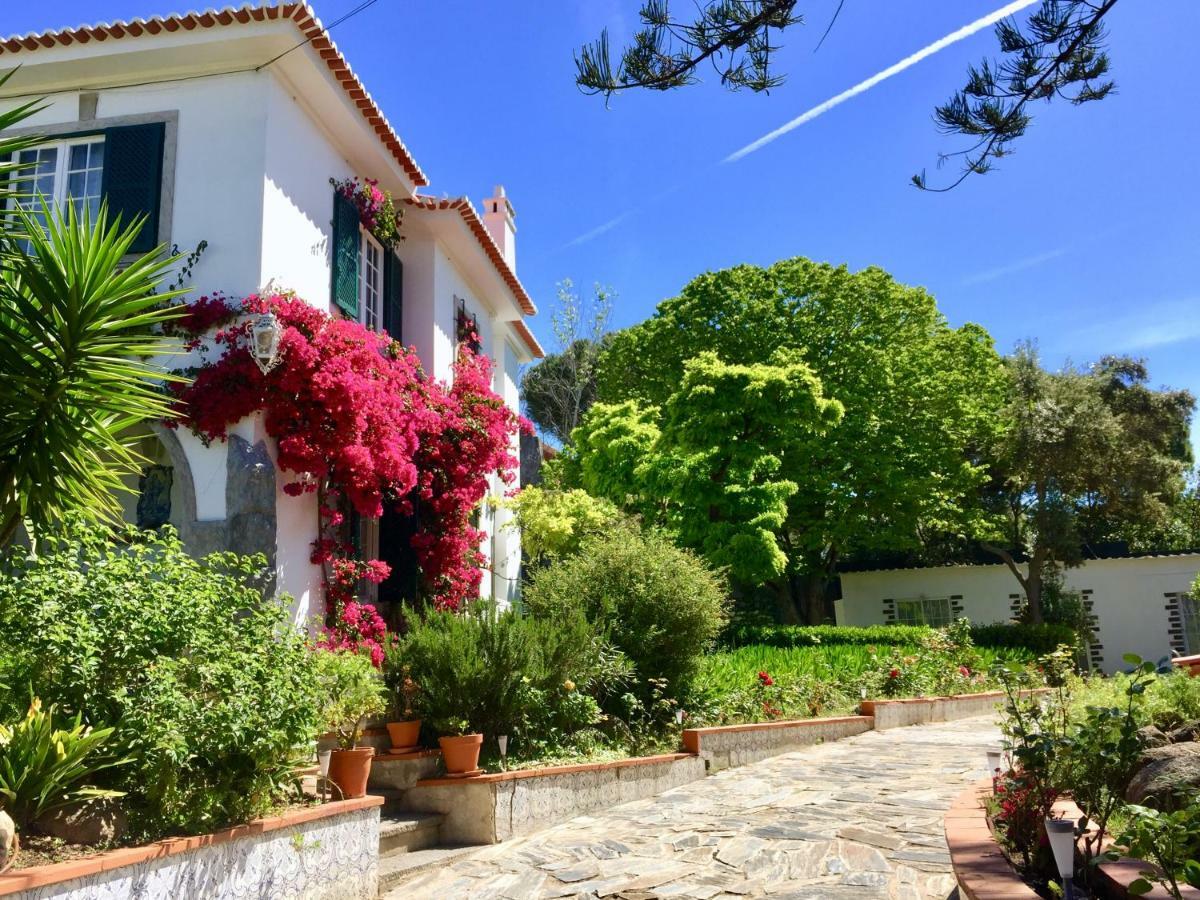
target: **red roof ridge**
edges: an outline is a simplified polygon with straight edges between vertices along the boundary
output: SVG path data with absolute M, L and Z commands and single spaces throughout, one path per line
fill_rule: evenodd
M 380 109 L 332 40 L 306 0 L 266 6 L 247 3 L 239 7 L 226 6 L 221 9 L 151 17 L 100 23 L 0 38 L 0 54 L 16 54 L 41 48 L 145 35 L 256 22 L 292 20 L 326 64 L 342 88 L 414 184 L 418 187 L 428 185 L 428 180 Z

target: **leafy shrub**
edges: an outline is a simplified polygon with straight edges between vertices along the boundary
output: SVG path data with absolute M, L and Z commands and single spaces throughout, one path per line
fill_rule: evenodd
M 0 579 L 0 659 L 8 659 L 4 683 L 30 689 L 33 695 L 96 728 L 113 727 L 113 751 L 132 758 L 131 764 L 104 772 L 104 786 L 124 790 L 132 829 L 142 837 L 181 832 L 206 832 L 268 812 L 292 783 L 293 749 L 314 739 L 317 724 L 318 690 L 307 640 L 293 628 L 284 603 L 264 600 L 252 581 L 265 560 L 218 554 L 199 561 L 189 557 L 171 529 L 155 534 L 129 530 L 119 542 L 75 525 L 62 535 L 39 541 L 37 553 L 16 559 Z
M 861 626 L 820 625 L 816 626 L 769 625 L 729 628 L 721 637 L 721 644 L 730 648 L 754 644 L 782 647 L 796 647 L 816 645 L 916 646 L 935 630 L 925 626 L 887 625 Z M 998 623 L 989 625 L 971 625 L 971 637 L 976 646 L 997 649 L 1011 649 L 1023 651 L 1022 655 L 1035 656 L 1051 652 L 1060 644 L 1073 644 L 1075 640 L 1073 629 L 1063 625 Z
M 1159 676 L 1146 687 L 1137 708 L 1139 725 L 1154 725 L 1166 732 L 1189 722 L 1200 720 L 1200 678 L 1191 678 L 1186 673 L 1179 670 Z M 1108 677 L 1093 676 L 1081 683 L 1074 696 L 1073 711 L 1076 718 L 1085 717 L 1088 707 L 1114 707 L 1122 705 L 1132 679 L 1128 673 L 1118 673 Z
M 1153 863 L 1138 873 L 1140 877 L 1129 885 L 1129 894 L 1138 896 L 1149 893 L 1156 882 L 1172 898 L 1182 898 L 1181 885 L 1200 889 L 1200 803 L 1193 801 L 1174 811 L 1165 812 L 1138 805 L 1127 805 L 1128 822 L 1115 843 L 1120 852 L 1110 851 L 1103 858 L 1114 860 L 1124 856 Z
M 632 661 L 641 684 L 642 700 L 648 699 L 648 681 L 660 678 L 676 696 L 692 678 L 705 651 L 720 630 L 725 618 L 725 586 L 722 578 L 699 557 L 674 545 L 663 535 L 619 527 L 608 534 L 585 541 L 578 554 L 558 560 L 534 574 L 523 596 L 527 607 L 536 618 L 562 620 L 581 614 Z
M 390 648 L 384 666 L 389 673 L 406 670 L 418 688 L 413 700 L 414 711 L 439 734 L 457 732 L 464 718 L 471 730 L 491 736 L 509 734 L 513 754 L 526 756 L 541 749 L 569 744 L 574 733 L 597 724 L 600 716 L 597 697 L 617 688 L 629 675 L 624 661 L 593 634 L 586 621 L 578 614 L 553 621 L 535 619 L 510 610 L 499 612 L 481 601 L 462 613 L 432 611 L 412 619 L 408 633 Z
M 993 685 L 987 674 L 986 667 L 972 640 L 969 621 L 961 619 L 944 629 L 931 631 L 913 652 L 891 646 L 886 654 L 875 652 L 876 667 L 867 685 L 872 696 L 879 694 L 889 697 L 940 696 L 971 693 L 990 689 Z
M 577 489 L 562 491 L 547 490 L 536 486 L 526 486 L 511 502 L 516 512 L 515 523 L 520 530 L 522 549 L 530 559 L 537 561 L 551 559 L 577 553 L 585 539 L 601 534 L 618 523 L 623 516 L 612 503 Z
M 370 656 L 365 653 L 346 650 L 323 650 L 315 651 L 315 667 L 322 694 L 322 719 L 326 727 L 337 734 L 339 746 L 344 749 L 352 749 L 357 746 L 366 719 L 383 713 L 387 707 L 384 697 L 384 688 Z
M 780 647 L 829 646 L 834 645 L 885 646 L 916 646 L 934 630 L 925 626 L 881 625 L 860 627 L 853 626 L 820 625 L 814 626 L 770 625 L 766 626 L 744 626 L 728 629 L 721 637 L 722 645 L 730 647 L 757 645 Z
M 1076 632 L 1071 626 L 1062 624 L 995 623 L 987 625 L 971 625 L 971 635 L 974 643 L 981 647 L 1022 650 L 1036 656 L 1053 652 L 1060 645 L 1074 646 L 1077 642 Z
M 13 819 L 19 830 L 26 827 L 43 814 L 84 800 L 120 796 L 120 792 L 81 785 L 103 770 L 128 763 L 105 753 L 113 729 L 91 729 L 83 725 L 77 715 L 70 729 L 54 727 L 55 708 L 43 710 L 40 701 L 35 699 L 24 717 L 12 727 L 0 726 L 0 805 Z

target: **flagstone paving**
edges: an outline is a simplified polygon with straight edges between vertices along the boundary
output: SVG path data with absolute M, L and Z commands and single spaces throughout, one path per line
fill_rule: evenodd
M 986 772 L 985 750 L 998 745 L 1001 737 L 992 716 L 864 734 L 722 772 L 646 800 L 629 803 L 484 850 L 445 869 L 426 874 L 397 889 L 392 896 L 478 900 L 531 900 L 535 898 L 621 898 L 627 900 L 676 897 L 703 900 L 860 898 L 864 900 L 947 900 L 956 890 L 942 828 L 942 814 L 957 793 Z

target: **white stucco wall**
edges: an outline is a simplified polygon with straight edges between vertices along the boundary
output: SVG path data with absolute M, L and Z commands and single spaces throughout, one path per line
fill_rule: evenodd
M 1169 611 L 1170 595 L 1187 592 L 1200 569 L 1200 553 L 1169 556 L 1093 560 L 1065 572 L 1066 585 L 1092 602 L 1092 613 L 1099 620 L 1098 648 L 1090 656 L 1107 673 L 1123 668 L 1122 655 L 1131 652 L 1155 661 L 1171 653 Z M 961 597 L 962 615 L 978 624 L 1009 621 L 1013 603 L 1022 596 L 1018 582 L 1003 564 L 847 573 L 841 574 L 842 599 L 835 604 L 837 623 L 862 626 L 885 623 L 884 601 L 929 597 Z
M 278 79 L 271 79 L 267 92 L 267 126 L 263 201 L 262 262 L 259 283 L 293 290 L 308 302 L 328 312 L 331 306 L 330 244 L 333 195 L 329 178 L 346 179 L 356 174 L 338 152 L 325 130 L 303 105 L 303 100 Z
M 96 116 L 104 128 L 115 117 L 165 113 L 178 117 L 173 143 L 168 130 L 168 159 L 174 156 L 169 241 L 186 254 L 202 240 L 209 243 L 188 284 L 192 298 L 220 291 L 236 300 L 270 285 L 292 291 L 322 309 L 330 309 L 331 178 L 385 176 L 384 172 L 356 171 L 339 148 L 345 141 L 328 132 L 321 117 L 308 107 L 305 92 L 295 88 L 284 73 L 271 70 L 98 91 Z M 403 340 L 416 348 L 427 372 L 437 379 L 450 379 L 455 347 L 455 296 L 466 299 L 468 311 L 479 315 L 483 351 L 497 360 L 497 388 L 514 409 L 519 408 L 514 384 L 507 381 L 502 327 L 490 312 L 502 306 L 498 298 L 488 298 L 462 273 L 466 267 L 452 257 L 433 228 L 417 229 L 396 247 L 403 264 Z M 293 595 L 297 622 L 319 611 L 320 569 L 308 562 L 317 522 L 314 496 L 289 497 L 279 489 L 277 500 L 277 581 L 279 590 Z M 199 521 L 225 519 L 227 445 L 217 442 L 208 448 L 181 428 L 178 435 L 192 471 Z M 79 93 L 55 93 L 30 125 L 65 125 L 79 120 Z M 265 438 L 260 421 L 251 419 L 231 429 L 253 443 Z M 519 562 L 519 545 L 515 535 L 501 537 L 498 555 Z M 486 511 L 482 518 L 490 534 L 483 547 L 490 556 L 495 542 L 493 517 Z M 483 594 L 490 594 L 498 580 L 485 576 Z M 182 357 L 167 364 L 183 366 L 190 361 Z

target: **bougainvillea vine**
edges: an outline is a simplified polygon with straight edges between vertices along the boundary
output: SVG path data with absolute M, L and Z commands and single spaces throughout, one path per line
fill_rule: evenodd
M 192 370 L 195 379 L 178 389 L 176 424 L 187 424 L 203 441 L 224 440 L 231 425 L 261 410 L 266 432 L 278 441 L 278 468 L 289 477 L 282 490 L 292 495 L 318 493 L 319 523 L 312 558 L 325 572 L 328 632 L 323 639 L 328 646 L 362 646 L 378 657 L 384 626 L 375 609 L 357 601 L 357 588 L 362 581 L 379 583 L 390 575 L 385 562 L 355 559 L 344 529 L 345 511 L 376 519 L 388 504 L 406 516 L 418 512 L 418 528 L 412 542 L 429 599 L 439 608 L 457 608 L 479 594 L 484 559 L 478 548 L 484 534 L 471 523 L 474 511 L 487 494 L 493 472 L 509 483 L 516 463 L 509 447 L 521 420 L 491 388 L 491 362 L 461 347 L 449 385 L 426 377 L 414 351 L 357 323 L 329 315 L 290 293 L 250 296 L 240 305 L 244 314 L 274 313 L 279 321 L 282 364 L 264 376 L 248 350 L 248 320 L 221 327 L 207 340 L 216 358 Z M 226 322 L 211 299 L 202 298 L 200 308 L 188 312 L 196 326 Z

